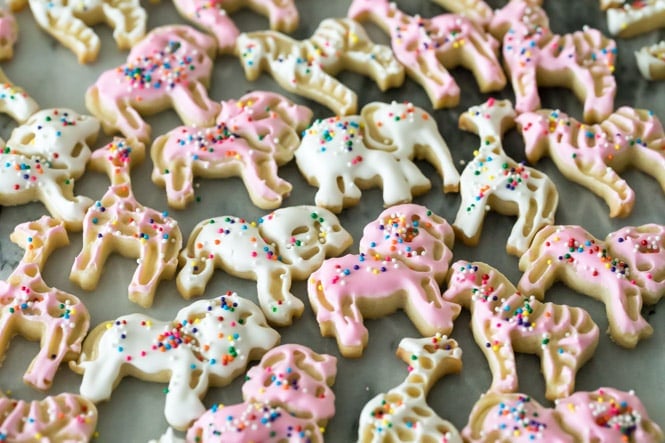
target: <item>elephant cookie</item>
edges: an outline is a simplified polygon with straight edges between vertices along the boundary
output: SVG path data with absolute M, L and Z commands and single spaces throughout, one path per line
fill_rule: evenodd
M 193 179 L 195 175 L 219 178 L 238 176 L 242 178 L 253 203 L 263 209 L 275 209 L 281 205 L 283 197 L 290 193 L 292 185 L 276 175 L 278 167 L 290 161 L 300 141 L 299 134 L 310 124 L 312 113 L 308 108 L 295 104 L 283 96 L 270 92 L 256 91 L 245 95 L 238 100 L 221 101 L 222 108 L 215 125 L 211 127 L 189 126 L 180 126 L 157 138 L 150 149 L 153 162 L 152 181 L 165 188 L 169 205 L 182 210 L 194 197 Z
M 661 28 L 665 28 L 665 3 L 661 0 L 639 0 L 635 1 L 617 0 L 600 0 L 601 8 L 607 12 L 607 25 L 611 34 L 626 38 L 649 32 Z
M 438 130 L 436 120 L 424 110 L 409 103 L 386 103 L 374 102 L 364 106 L 360 115 L 324 119 L 315 121 L 304 133 L 300 146 L 295 153 L 297 166 L 310 184 L 319 187 L 315 197 L 316 204 L 336 212 L 360 202 L 361 188 L 378 186 L 383 188 L 383 199 L 385 207 L 412 201 L 413 196 L 427 192 L 431 187 L 431 182 L 416 166 L 413 159 L 424 159 L 436 167 L 443 179 L 443 192 L 458 191 L 459 175 L 454 165 L 448 146 Z
M 221 105 L 209 99 L 206 88 L 211 76 L 216 48 L 216 44 L 213 38 L 188 26 L 173 25 L 155 28 L 139 42 L 134 45 L 125 64 L 102 73 L 94 84 L 86 90 L 85 101 L 90 112 L 101 120 L 104 130 L 110 134 L 117 131 L 129 138 L 135 138 L 144 143 L 148 143 L 150 139 L 150 128 L 140 114 L 151 115 L 172 107 L 186 125 L 213 126 Z
M 15 17 L 10 11 L 3 7 L 0 7 L 0 60 L 10 60 L 13 56 L 13 47 L 16 42 L 18 35 L 18 26 Z
M 234 293 L 227 293 L 214 299 L 197 301 L 180 310 L 172 321 L 161 321 L 142 314 L 131 314 L 101 324 L 94 329 L 85 340 L 80 360 L 70 363 L 71 369 L 83 375 L 80 391 L 82 396 L 95 402 L 109 399 L 113 389 L 124 376 L 131 375 L 147 381 L 167 382 L 164 413 L 168 424 L 179 430 L 184 430 L 206 410 L 201 400 L 209 386 L 224 386 L 243 372 L 251 360 L 257 359 L 279 342 L 279 334 L 267 325 L 264 315 L 256 305 Z
M 282 442 L 323 443 L 322 428 L 335 413 L 335 396 L 331 388 L 336 376 L 336 357 L 325 354 L 319 354 L 304 346 L 295 344 L 286 344 L 274 348 L 266 353 L 258 364 L 249 370 L 242 388 L 243 402 L 238 404 L 221 406 L 217 405 L 203 414 L 187 431 L 187 441 L 203 443 L 222 442 L 228 443 L 277 441 Z
M 638 51 L 635 54 L 639 71 L 647 80 L 665 80 L 665 40 L 653 45 L 643 47 Z

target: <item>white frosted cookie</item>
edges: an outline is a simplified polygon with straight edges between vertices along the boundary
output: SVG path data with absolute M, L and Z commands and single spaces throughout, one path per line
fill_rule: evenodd
M 233 293 L 229 293 L 213 299 L 197 301 L 180 310 L 172 321 L 163 321 L 141 314 L 130 314 L 99 325 L 87 336 L 79 361 L 69 363 L 72 369 L 83 375 L 80 391 L 81 395 L 95 402 L 110 399 L 113 388 L 126 376 L 131 375 L 143 380 L 169 384 L 165 397 L 164 414 L 169 425 L 179 430 L 184 430 L 206 410 L 201 400 L 209 387 L 226 385 L 243 372 L 251 361 L 259 358 L 279 342 L 279 334 L 267 325 L 265 318 L 257 306 Z
M 626 38 L 649 32 L 656 29 L 665 28 L 665 0 L 637 0 L 633 1 L 619 0 L 600 0 L 601 8 L 607 11 L 607 25 L 611 34 Z
M 16 85 L 7 77 L 2 69 L 0 69 L 0 112 L 5 113 L 20 124 L 25 123 L 30 116 L 39 110 L 39 106 L 32 97 L 29 96 L 24 89 Z M 2 19 L 0 17 L 0 24 Z
M 13 47 L 17 40 L 18 34 L 18 26 L 15 18 L 11 11 L 4 7 L 4 2 L 0 8 L 0 60 L 10 60 L 13 56 Z
M 635 51 L 635 55 L 639 71 L 647 80 L 665 80 L 665 40 L 653 45 L 642 47 L 639 51 Z

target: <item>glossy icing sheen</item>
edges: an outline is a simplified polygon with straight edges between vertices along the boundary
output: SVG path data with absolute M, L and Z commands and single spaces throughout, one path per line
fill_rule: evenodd
M 409 365 L 408 372 L 404 382 L 387 392 L 378 395 L 368 402 L 362 409 L 359 421 L 359 442 L 363 443 L 393 441 L 428 441 L 444 443 L 461 443 L 462 440 L 456 428 L 449 422 L 440 418 L 427 404 L 427 396 L 430 389 L 441 376 L 460 371 L 462 351 L 455 340 L 439 334 L 430 337 L 418 339 L 407 338 L 401 340 L 397 354 Z
M 458 261 L 451 266 L 448 288 L 443 295 L 444 299 L 458 303 L 471 310 L 471 326 L 475 339 L 487 358 L 493 375 L 492 390 L 499 392 L 514 392 L 518 387 L 514 351 L 539 355 L 546 386 L 546 398 L 551 399 L 560 398 L 570 394 L 574 389 L 576 372 L 592 356 L 598 343 L 599 329 L 587 312 L 582 309 L 548 303 L 541 303 L 528 291 L 519 292 L 501 273 L 487 264 Z
M 193 180 L 195 174 L 207 177 L 224 177 L 240 175 L 248 189 L 253 202 L 264 209 L 271 209 L 281 205 L 283 196 L 290 192 L 291 185 L 277 176 L 277 167 L 291 160 L 300 140 L 298 135 L 310 122 L 312 113 L 308 108 L 295 104 L 279 94 L 270 92 L 256 91 L 235 100 L 222 101 L 216 125 L 212 127 L 181 126 L 156 139 L 151 149 L 153 164 L 152 178 L 155 183 L 165 186 L 169 205 L 181 209 L 194 198 Z
M 650 46 L 645 46 L 635 53 L 636 58 L 639 70 L 644 77 L 650 80 L 665 80 L 665 40 L 662 41 Z
M 548 176 L 522 162 L 517 162 L 507 155 L 503 148 L 501 139 L 505 130 L 513 126 L 515 115 L 512 105 L 508 100 L 498 100 L 491 99 L 481 105 L 472 107 L 460 117 L 460 127 L 478 134 L 480 138 L 480 145 L 474 152 L 474 158 L 466 165 L 461 177 L 460 193 L 462 201 L 453 225 L 461 239 L 470 244 L 477 243 L 485 216 L 489 208 L 504 214 L 516 214 L 518 218 L 507 241 L 506 249 L 511 253 L 519 256 L 526 250 L 538 230 L 544 226 L 554 223 L 554 218 L 558 202 L 558 193 L 556 187 Z
M 308 294 L 323 336 L 336 336 L 341 353 L 348 357 L 360 357 L 366 344 L 368 332 L 363 323 L 363 314 L 371 319 L 387 315 L 402 307 L 423 335 L 431 335 L 437 332 L 448 333 L 452 328 L 452 321 L 459 313 L 459 307 L 441 299 L 438 277 L 443 276 L 452 257 L 451 249 L 454 236 L 448 223 L 421 205 L 407 204 L 389 208 L 379 215 L 378 222 L 370 225 L 381 233 L 389 235 L 393 239 L 379 242 L 360 240 L 363 247 L 358 255 L 351 254 L 338 258 L 327 259 L 310 277 L 308 283 Z M 412 241 L 416 247 L 413 254 L 402 253 Z M 392 248 L 387 245 L 394 240 L 398 244 L 405 241 L 406 246 Z M 366 230 L 364 234 L 370 240 L 381 236 Z M 436 261 L 437 269 L 433 271 L 422 265 Z
M 501 90 L 505 86 L 506 80 L 498 60 L 498 42 L 490 35 L 486 33 L 471 20 L 460 15 L 452 14 L 443 14 L 428 19 L 417 16 L 409 16 L 397 8 L 396 4 L 387 0 L 354 0 L 349 9 L 348 16 L 355 19 L 363 20 L 368 18 L 378 23 L 391 36 L 391 45 L 396 57 L 405 67 L 408 74 L 423 86 L 435 108 L 456 106 L 459 101 L 460 89 L 448 70 L 460 65 L 472 71 L 482 92 Z
M 209 385 L 220 386 L 227 384 L 244 370 L 250 361 L 257 358 L 279 342 L 279 334 L 265 324 L 265 317 L 253 303 L 234 294 L 228 294 L 214 299 L 197 301 L 180 310 L 173 321 L 160 321 L 141 314 L 131 314 L 100 325 L 90 334 L 76 369 L 84 373 L 80 391 L 83 396 L 96 402 L 109 398 L 114 385 L 127 371 L 126 366 L 131 366 L 134 373 L 139 370 L 145 380 L 169 381 L 165 402 L 165 414 L 167 422 L 176 429 L 183 430 L 206 410 L 201 401 Z
M 172 25 L 155 28 L 141 41 L 133 47 L 127 58 L 127 63 L 102 73 L 94 84 L 86 91 L 86 105 L 91 112 L 99 117 L 107 131 L 118 131 L 128 137 L 134 137 L 145 143 L 150 139 L 150 126 L 138 115 L 144 111 L 154 113 L 172 107 L 187 125 L 212 125 L 219 110 L 219 105 L 208 97 L 206 89 L 212 70 L 212 60 L 216 47 L 212 38 L 187 26 Z
M 614 1 L 607 11 L 607 25 L 611 34 L 623 37 L 630 37 L 635 35 L 649 32 L 656 29 L 665 27 L 665 0 L 621 0 Z
M 360 116 L 336 117 L 318 120 L 305 131 L 300 146 L 295 152 L 296 162 L 301 172 L 310 184 L 320 187 L 315 196 L 316 204 L 338 212 L 344 207 L 357 202 L 360 197 L 360 187 L 379 186 L 383 188 L 383 198 L 385 206 L 412 201 L 413 195 L 427 191 L 431 185 L 429 179 L 421 172 L 413 161 L 417 158 L 427 160 L 434 165 L 442 176 L 444 191 L 456 191 L 459 183 L 459 175 L 455 167 L 447 145 L 439 132 L 434 118 L 422 109 L 410 103 L 386 103 L 374 102 L 364 106 Z
M 182 296 L 189 297 L 202 294 L 215 268 L 221 268 L 233 275 L 256 280 L 259 302 L 268 319 L 275 324 L 286 325 L 303 312 L 303 303 L 290 292 L 292 279 L 305 280 L 313 270 L 319 267 L 327 255 L 338 255 L 351 244 L 351 237 L 340 225 L 336 216 L 325 209 L 312 206 L 298 206 L 279 209 L 253 222 L 234 216 L 222 216 L 202 221 L 195 227 L 180 258 L 184 265 L 177 277 L 177 284 Z
M 586 121 L 597 121 L 607 117 L 613 110 L 616 91 L 616 81 L 613 75 L 617 51 L 615 42 L 604 37 L 599 30 L 586 27 L 581 31 L 563 35 L 553 34 L 549 26 L 549 20 L 541 6 L 542 1 L 522 0 L 511 0 L 506 6 L 496 12 L 490 24 L 490 30 L 495 36 L 503 38 L 503 50 L 504 62 L 509 72 L 516 97 L 516 110 L 520 113 L 537 110 L 541 108 L 538 86 L 542 85 L 567 87 L 574 90 L 584 102 L 584 117 Z
M 654 177 L 665 191 L 665 132 L 659 118 L 651 111 L 626 107 L 621 107 L 598 124 L 590 125 L 582 123 L 560 111 L 545 109 L 520 115 L 516 120 L 524 140 L 527 158 L 531 162 L 535 162 L 547 153 L 551 157 L 561 172 L 568 178 L 586 187 L 604 199 L 610 208 L 610 217 L 629 215 L 634 204 L 634 191 L 618 174 L 630 165 Z
M 86 442 L 91 440 L 97 424 L 97 410 L 93 403 L 77 395 L 71 394 L 61 394 L 54 396 L 49 396 L 40 401 L 31 401 L 17 400 L 6 397 L 0 391 L 0 442 L 26 442 L 30 441 L 51 442 Z
M 8 9 L 4 8 L 4 3 L 2 8 L 0 6 L 0 60 L 7 60 L 13 58 L 13 47 L 16 42 L 18 35 L 18 26 L 15 17 Z
M 39 110 L 39 106 L 32 97 L 27 94 L 24 89 L 14 84 L 4 73 L 0 68 L 0 112 L 6 113 L 20 124 L 24 123 L 30 116 Z M 2 30 L 1 26 L 2 18 L 0 18 L 0 31 Z M 0 34 L 0 42 L 4 38 Z

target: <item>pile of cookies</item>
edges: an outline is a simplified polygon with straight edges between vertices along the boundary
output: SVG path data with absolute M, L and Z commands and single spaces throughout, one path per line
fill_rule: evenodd
M 663 35 L 665 6 L 661 0 L 630 2 L 603 0 L 574 18 L 572 1 L 389 0 L 302 1 L 294 0 L 203 0 L 141 4 L 137 0 L 73 2 L 11 0 L 0 14 L 0 112 L 6 115 L 0 174 L 0 230 L 1 242 L 0 322 L 0 441 L 294 441 L 576 441 L 664 442 L 661 368 L 663 362 L 660 300 L 665 294 L 665 144 L 663 83 L 650 81 L 665 78 Z

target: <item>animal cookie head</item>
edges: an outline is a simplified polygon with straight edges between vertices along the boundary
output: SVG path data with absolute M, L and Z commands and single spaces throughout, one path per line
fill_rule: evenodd
M 39 269 L 43 269 L 46 261 L 53 249 L 63 246 L 68 245 L 68 237 L 63 222 L 47 216 L 42 216 L 39 220 L 22 223 L 16 226 L 9 239 L 26 251 L 21 263 L 36 263 Z
M 115 176 L 121 175 L 129 177 L 129 172 L 132 167 L 141 162 L 145 156 L 145 146 L 140 142 L 134 139 L 127 140 L 116 136 L 113 141 L 101 148 L 95 150 L 91 157 L 91 166 L 97 170 L 105 171 L 113 183 Z
M 493 136 L 498 138 L 502 136 L 506 131 L 514 126 L 515 122 L 516 113 L 510 100 L 498 100 L 491 98 L 484 103 L 470 108 L 460 116 L 459 121 L 460 128 L 474 133 L 486 138 L 482 144 L 490 145 L 501 141 L 496 139 L 492 140 L 487 140 L 488 137 Z
M 511 29 L 515 30 L 524 27 L 529 27 L 531 31 L 535 31 L 539 28 L 549 28 L 549 20 L 542 6 L 543 0 L 509 0 L 504 7 L 494 11 L 494 15 L 490 21 L 489 28 L 491 34 L 498 38 L 503 38 Z

